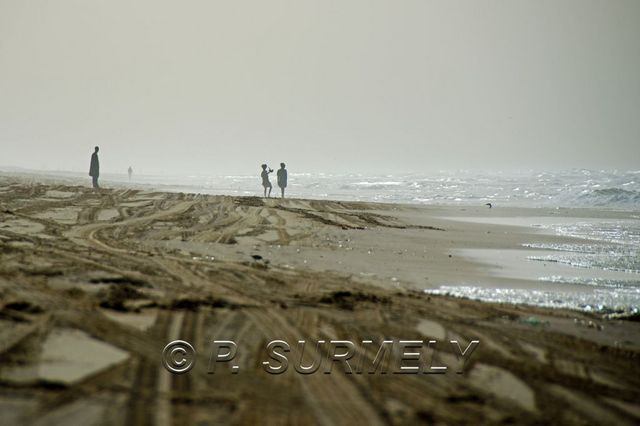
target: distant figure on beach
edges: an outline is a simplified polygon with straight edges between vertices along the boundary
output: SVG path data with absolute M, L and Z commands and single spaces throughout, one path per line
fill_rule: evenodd
M 130 180 L 131 182 L 133 170 L 131 166 L 129 166 L 128 171 L 129 182 Z
M 100 147 L 96 146 L 94 152 L 91 157 L 90 167 L 89 174 L 92 178 L 93 188 L 99 188 L 98 182 L 99 174 L 99 160 L 98 156 L 99 148 Z
M 285 189 L 287 186 L 287 170 L 284 168 L 286 167 L 285 163 L 280 163 L 280 169 L 278 169 L 277 174 L 277 183 L 278 185 L 281 189 L 281 198 L 284 198 Z
M 269 180 L 268 174 L 273 172 L 273 169 L 268 169 L 268 172 L 267 169 L 267 164 L 262 164 L 262 173 L 261 171 L 262 184 L 264 188 L 264 197 L 270 197 L 272 186 Z M 268 187 L 268 191 L 267 193 L 267 189 Z

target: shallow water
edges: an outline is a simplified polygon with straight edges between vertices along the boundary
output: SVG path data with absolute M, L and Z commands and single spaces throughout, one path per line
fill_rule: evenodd
M 559 308 L 565 308 L 607 313 L 619 312 L 624 313 L 637 313 L 640 299 L 640 292 L 637 288 L 624 292 L 614 292 L 603 289 L 596 289 L 592 292 L 567 292 L 555 290 L 510 289 L 496 288 L 487 288 L 475 286 L 443 286 L 438 289 L 424 291 L 430 294 L 443 294 L 491 302 L 522 304 Z
M 475 284 L 443 286 L 434 290 L 424 290 L 429 293 L 452 295 L 496 302 L 520 303 L 608 312 L 639 312 L 640 305 L 640 221 L 633 219 L 624 220 L 559 218 L 504 218 L 507 224 L 524 226 L 527 221 L 530 227 L 542 232 L 576 238 L 575 243 L 552 244 L 548 243 L 525 243 L 522 250 L 462 250 L 462 255 L 485 264 L 494 265 L 494 274 L 501 276 L 524 279 L 537 279 L 541 286 L 537 288 L 492 288 Z M 456 220 L 482 222 L 484 218 L 457 218 Z M 485 223 L 501 223 L 500 218 L 488 218 Z

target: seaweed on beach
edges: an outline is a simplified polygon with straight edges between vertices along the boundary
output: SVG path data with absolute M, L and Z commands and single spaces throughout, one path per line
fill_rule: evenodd
M 125 312 L 131 310 L 124 304 L 129 300 L 144 299 L 144 295 L 138 290 L 130 285 L 126 284 L 124 285 L 111 285 L 104 299 L 99 304 L 100 307 L 118 311 Z
M 144 280 L 127 276 L 108 276 L 104 277 L 93 278 L 88 281 L 93 284 L 109 284 L 130 285 L 136 287 L 150 287 L 150 285 Z
M 197 311 L 201 307 L 208 307 L 216 309 L 230 307 L 234 309 L 235 305 L 224 299 L 220 298 L 206 297 L 208 298 L 191 298 L 187 297 L 175 300 L 169 305 L 170 309 L 184 310 L 193 311 Z
M 44 309 L 40 306 L 27 301 L 20 300 L 5 304 L 3 308 L 0 311 L 0 319 L 3 319 L 16 322 L 26 323 L 31 322 L 30 315 L 37 315 L 43 313 Z
M 342 309 L 349 310 L 353 310 L 355 304 L 359 302 L 369 302 L 377 304 L 389 304 L 390 300 L 388 297 L 378 296 L 374 294 L 361 292 L 356 292 L 352 293 L 351 291 L 343 290 L 339 290 L 331 293 L 320 298 L 318 302 L 325 304 L 332 304 Z
M 2 311 L 7 310 L 17 311 L 30 314 L 39 314 L 44 312 L 43 308 L 38 305 L 32 303 L 27 301 L 17 301 L 8 303 L 4 307 Z
M 234 202 L 239 205 L 251 207 L 261 207 L 265 206 L 263 200 L 258 197 L 251 196 L 249 197 L 238 197 L 234 199 Z
M 640 322 L 640 312 L 636 312 L 628 315 L 621 315 L 617 318 L 619 319 L 627 321 L 636 322 Z

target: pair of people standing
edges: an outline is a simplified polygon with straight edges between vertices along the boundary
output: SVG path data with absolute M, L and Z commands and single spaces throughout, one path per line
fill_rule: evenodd
M 269 180 L 269 173 L 273 173 L 273 169 L 268 168 L 266 164 L 262 164 L 262 171 L 261 173 L 262 183 L 264 190 L 264 197 L 270 197 L 272 186 Z M 280 168 L 277 172 L 277 183 L 281 190 L 281 197 L 284 198 L 285 189 L 287 186 L 287 172 L 285 163 L 280 163 Z

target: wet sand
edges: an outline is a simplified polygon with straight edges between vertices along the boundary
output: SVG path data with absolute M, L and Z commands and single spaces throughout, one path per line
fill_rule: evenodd
M 0 402 L 4 424 L 364 424 L 637 424 L 640 419 L 640 327 L 638 322 L 607 319 L 589 313 L 479 302 L 424 294 L 424 288 L 470 281 L 508 287 L 540 285 L 534 276 L 513 278 L 500 274 L 482 262 L 457 254 L 466 249 L 521 250 L 523 242 L 557 242 L 563 239 L 519 227 L 449 220 L 456 217 L 487 217 L 497 212 L 483 207 L 430 207 L 329 201 L 287 200 L 166 193 L 121 188 L 100 190 L 3 176 L 0 180 Z M 422 357 L 449 368 L 446 374 L 345 374 L 337 363 L 331 373 L 299 374 L 292 366 L 280 376 L 265 373 L 261 361 L 269 360 L 264 347 L 274 338 L 289 342 L 329 340 L 437 340 L 436 350 Z M 184 375 L 172 375 L 163 368 L 161 359 L 163 347 L 174 338 L 189 341 L 198 353 L 194 369 Z M 215 374 L 207 374 L 211 340 L 235 340 L 240 373 L 232 375 L 227 365 L 218 362 Z M 577 210 L 501 209 L 499 215 L 513 217 L 604 214 Z M 481 341 L 460 375 L 455 373 L 457 363 L 452 338 L 465 347 L 472 339 Z M 371 364 L 376 353 L 362 352 L 362 359 Z

